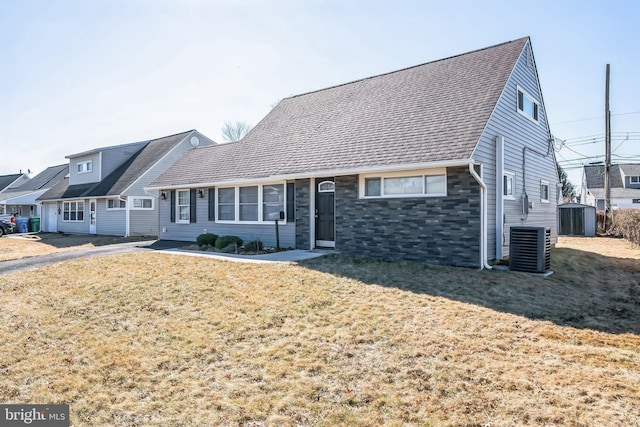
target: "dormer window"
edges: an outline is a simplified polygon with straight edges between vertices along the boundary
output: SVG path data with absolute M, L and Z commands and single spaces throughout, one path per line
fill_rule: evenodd
M 529 95 L 522 89 L 519 86 L 517 89 L 517 109 L 519 113 L 536 122 L 538 122 L 539 110 L 539 104 Z
M 640 176 L 630 176 L 630 183 L 633 184 L 640 184 Z
M 77 164 L 77 172 L 80 173 L 87 173 L 92 172 L 92 161 L 88 161 L 84 162 L 81 162 Z

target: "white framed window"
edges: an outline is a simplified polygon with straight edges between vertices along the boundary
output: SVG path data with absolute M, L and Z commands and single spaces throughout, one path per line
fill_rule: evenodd
M 186 189 L 187 190 L 176 190 L 176 223 L 190 223 L 190 190 Z
M 447 196 L 447 190 L 446 168 L 437 168 L 437 169 L 402 172 L 379 174 L 372 174 L 360 175 L 360 198 L 428 197 Z
M 132 198 L 132 209 L 137 210 L 153 210 L 153 200 L 152 198 L 142 197 L 136 197 Z
M 92 172 L 92 161 L 90 160 L 91 161 L 79 162 L 77 165 L 77 172 L 80 173 L 87 173 Z
M 335 182 L 331 181 L 323 181 L 318 184 L 318 192 L 335 192 Z
M 521 88 L 517 86 L 517 111 L 521 114 L 533 121 L 538 123 L 539 119 L 539 106 L 538 102 Z
M 541 181 L 540 186 L 540 192 L 541 202 L 546 203 L 550 202 L 549 201 L 549 182 L 547 181 Z
M 630 183 L 633 184 L 640 184 L 640 176 L 630 176 Z
M 63 222 L 84 222 L 84 201 L 78 201 L 76 202 L 63 202 Z
M 107 210 L 118 210 L 125 209 L 126 207 L 126 202 L 125 200 L 115 199 L 108 199 L 107 202 Z
M 511 172 L 503 172 L 503 199 L 515 199 L 515 174 Z
M 280 211 L 286 212 L 286 185 L 283 183 L 275 183 L 273 184 L 268 184 L 248 186 L 216 187 L 215 191 L 216 203 L 215 221 L 225 223 L 260 223 L 273 221 L 280 218 Z M 287 223 L 282 219 L 281 223 Z

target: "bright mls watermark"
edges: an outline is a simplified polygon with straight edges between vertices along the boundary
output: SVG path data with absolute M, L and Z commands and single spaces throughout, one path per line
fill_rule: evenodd
M 69 404 L 51 405 L 31 405 L 9 404 L 0 404 L 0 426 L 6 427 L 19 426 L 52 427 L 69 427 Z

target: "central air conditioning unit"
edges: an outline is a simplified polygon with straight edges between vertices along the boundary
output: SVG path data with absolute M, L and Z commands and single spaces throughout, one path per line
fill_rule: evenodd
M 510 269 L 512 270 L 533 273 L 544 273 L 550 270 L 550 252 L 551 246 L 550 239 L 551 233 L 550 228 L 540 227 L 510 227 Z

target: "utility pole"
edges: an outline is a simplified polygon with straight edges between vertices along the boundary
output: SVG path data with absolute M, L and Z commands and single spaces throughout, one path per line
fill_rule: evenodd
M 605 102 L 605 160 L 604 183 L 604 206 L 605 210 L 604 225 L 605 234 L 611 225 L 610 217 L 611 203 L 610 199 L 611 185 L 610 177 L 611 161 L 611 134 L 610 111 L 609 101 L 610 93 L 610 64 L 606 64 Z

